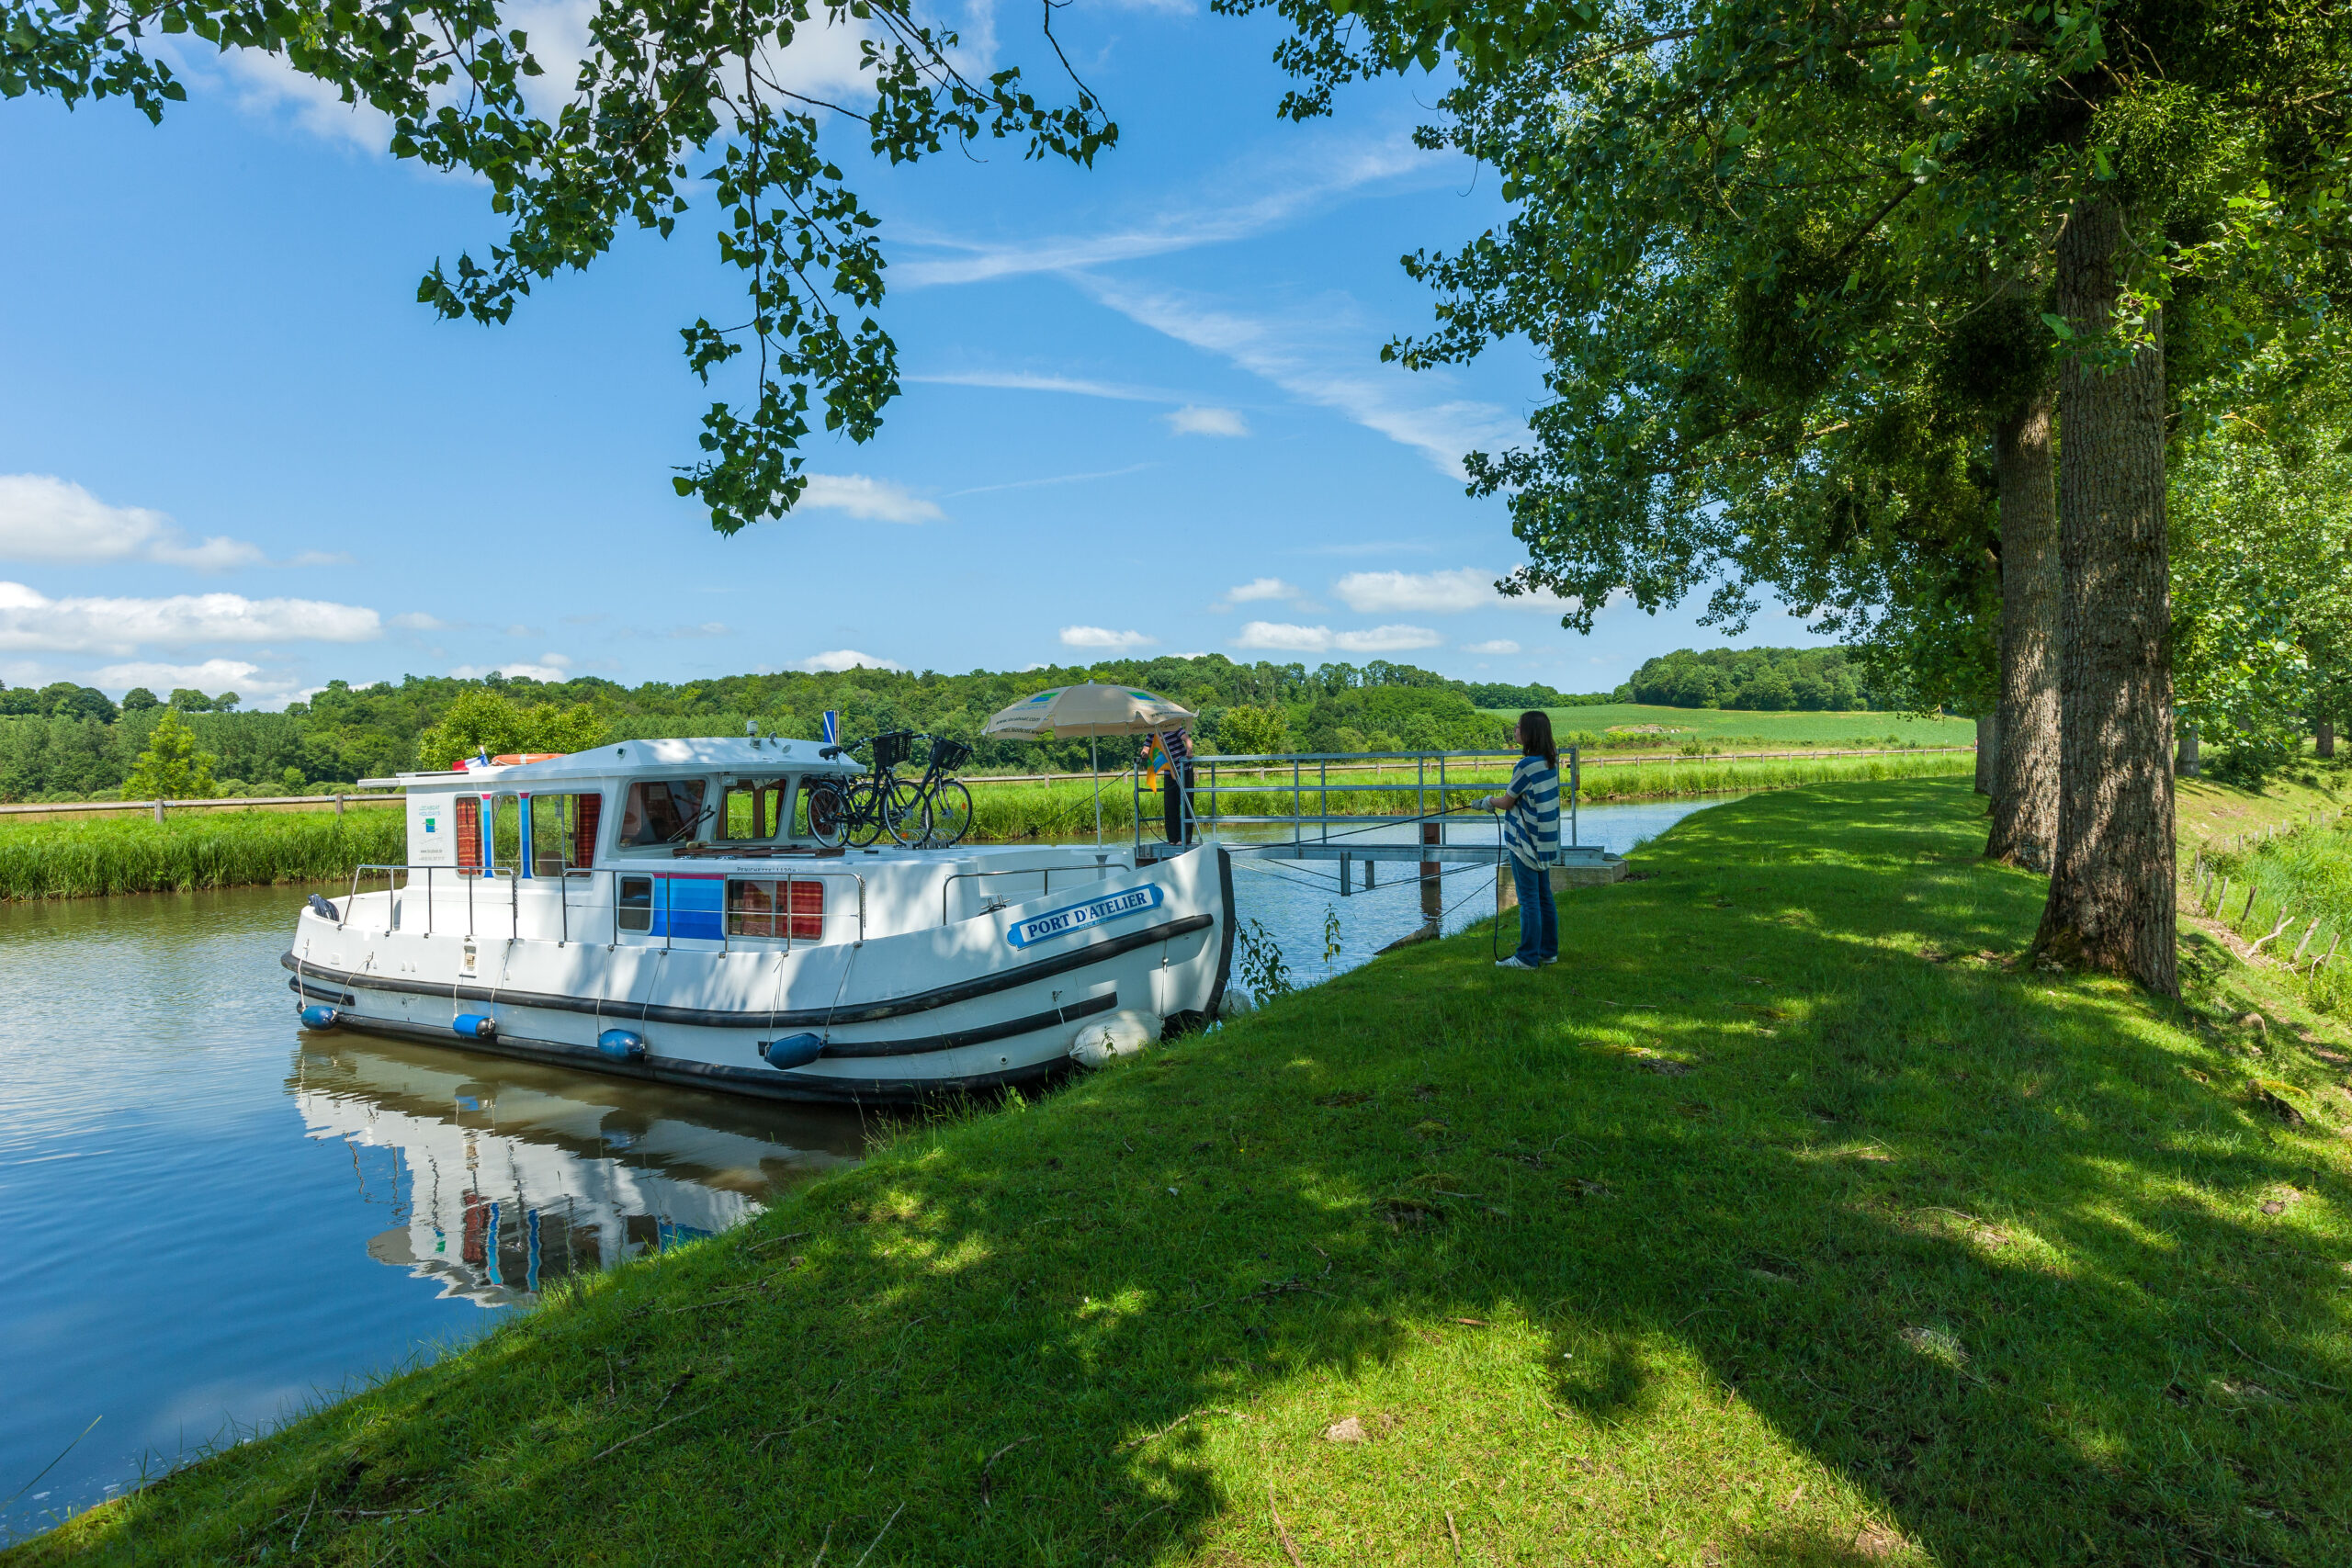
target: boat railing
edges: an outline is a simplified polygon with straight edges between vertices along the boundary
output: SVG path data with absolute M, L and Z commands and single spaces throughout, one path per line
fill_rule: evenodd
M 1051 893 L 1050 877 L 1055 867 L 1045 866 L 999 870 L 957 872 L 949 874 L 942 886 L 942 925 L 951 923 L 949 907 L 955 883 L 960 880 L 994 877 L 1039 875 L 1041 879 L 1040 897 Z M 1094 866 L 1060 866 L 1066 874 L 1073 872 L 1091 874 L 1091 879 L 1099 881 L 1112 874 L 1105 857 L 1098 856 Z
M 1188 818 L 1196 828 L 1289 826 L 1295 842 L 1305 842 L 1306 826 L 1318 828 L 1318 840 L 1328 840 L 1333 822 L 1358 828 L 1418 822 L 1433 825 L 1442 842 L 1446 821 L 1478 818 L 1485 814 L 1453 805 L 1453 796 L 1474 790 L 1491 793 L 1521 755 L 1519 751 L 1384 752 L 1204 754 L 1193 758 L 1193 781 L 1184 801 Z M 1409 791 L 1413 796 L 1412 812 L 1333 812 L 1329 796 L 1375 793 L 1395 795 Z M 1568 842 L 1576 843 L 1580 776 L 1579 748 L 1561 747 Z M 1254 814 L 1221 810 L 1221 797 L 1290 794 L 1293 807 L 1289 813 Z M 1409 768 L 1413 778 L 1387 777 L 1366 783 L 1330 782 L 1335 766 L 1344 773 L 1367 770 L 1399 775 Z M 1310 793 L 1318 796 L 1316 813 L 1306 812 L 1303 798 Z M 1139 800 L 1136 826 L 1140 845 L 1142 814 Z M 1487 776 L 1463 779 L 1464 770 Z
M 557 938 L 560 945 L 571 944 L 570 915 L 574 904 L 570 888 L 575 881 L 591 885 L 592 896 L 581 904 L 584 914 L 598 909 L 592 894 L 595 878 L 620 876 L 624 868 L 567 867 L 556 874 L 524 878 L 515 866 L 494 866 L 486 871 L 397 863 L 364 863 L 355 868 L 349 896 L 338 911 L 337 930 L 348 929 L 363 879 L 381 874 L 386 897 L 384 932 L 401 930 L 405 901 L 398 896 L 416 890 L 418 873 L 423 873 L 424 935 L 435 934 L 437 902 L 435 874 L 458 876 L 466 890 L 465 937 L 481 937 L 478 884 L 503 882 L 507 909 L 507 937 L 523 941 L 524 884 L 553 883 L 559 916 Z M 783 875 L 729 875 L 727 881 L 797 882 L 846 880 L 856 884 L 856 943 L 867 940 L 868 886 L 865 874 L 850 869 L 795 868 Z M 734 940 L 761 942 L 753 951 L 769 951 L 776 937 L 734 930 L 740 919 L 755 912 L 731 908 L 722 894 L 719 942 L 721 952 L 732 952 Z M 756 912 L 774 925 L 783 924 L 783 952 L 794 948 L 793 922 L 811 917 L 787 909 Z M 620 903 L 616 887 L 605 907 L 609 908 L 608 945 L 618 946 Z M 838 911 L 821 908 L 813 917 L 820 922 L 817 942 L 823 942 L 826 924 L 838 917 Z M 676 940 L 665 921 L 662 944 L 666 950 Z

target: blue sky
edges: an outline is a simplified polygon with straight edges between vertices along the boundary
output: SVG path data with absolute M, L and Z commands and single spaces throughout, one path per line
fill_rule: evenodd
M 155 130 L 124 105 L 1 104 L 0 175 L 16 213 L 0 243 L 0 680 L 235 690 L 271 707 L 324 682 L 503 670 L 640 681 L 878 661 L 919 669 L 1012 668 L 1133 650 L 1303 660 L 1395 659 L 1464 677 L 1606 689 L 1656 652 L 1722 641 L 1687 609 L 1653 618 L 1620 604 L 1577 638 L 1546 608 L 1500 600 L 1488 584 L 1521 559 L 1500 502 L 1464 495 L 1459 454 L 1509 441 L 1542 388 L 1536 363 L 1515 344 L 1459 373 L 1414 375 L 1377 361 L 1383 341 L 1428 323 L 1430 299 L 1396 265 L 1407 250 L 1456 245 L 1501 216 L 1492 175 L 1409 145 L 1429 82 L 1385 83 L 1351 93 L 1334 121 L 1279 122 L 1270 25 L 1214 17 L 1190 0 L 1080 1 L 1057 28 L 1123 131 L 1092 172 L 1027 163 L 1004 144 L 885 171 L 843 135 L 834 152 L 882 219 L 906 393 L 867 445 L 817 438 L 810 493 L 792 516 L 722 539 L 667 480 L 695 452 L 703 393 L 679 355 L 677 328 L 737 308 L 738 284 L 696 225 L 666 243 L 633 232 L 590 272 L 544 285 L 503 328 L 439 322 L 413 298 L 422 270 L 497 234 L 482 186 L 390 160 L 379 129 L 266 61 L 189 58 L 190 99 Z M 976 60 L 1019 62 L 1046 86 L 1032 12 L 957 11 Z M 854 40 L 832 33 L 795 47 L 804 82 L 842 91 Z M 550 56 L 581 25 L 578 0 L 553 0 L 518 13 Z M 1816 641 L 1774 611 L 1743 642 Z

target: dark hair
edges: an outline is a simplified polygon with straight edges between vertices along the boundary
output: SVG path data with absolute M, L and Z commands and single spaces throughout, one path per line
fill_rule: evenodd
M 1518 722 L 1524 755 L 1544 757 L 1548 765 L 1556 770 L 1559 764 L 1558 754 L 1548 713 L 1539 710 L 1529 710 L 1522 713 Z

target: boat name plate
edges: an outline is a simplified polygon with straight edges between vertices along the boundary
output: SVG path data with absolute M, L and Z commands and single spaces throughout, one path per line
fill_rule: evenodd
M 1157 884 L 1148 884 L 1016 921 L 1007 931 L 1008 943 L 1019 949 L 1113 920 L 1137 914 L 1159 906 L 1164 900 L 1163 889 Z

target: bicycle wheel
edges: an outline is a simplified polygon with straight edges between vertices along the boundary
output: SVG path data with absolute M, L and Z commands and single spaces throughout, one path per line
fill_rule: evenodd
M 853 846 L 862 848 L 874 843 L 884 825 L 882 805 L 876 782 L 868 777 L 854 780 L 848 787 L 847 842 Z
M 851 807 L 842 785 L 831 780 L 821 780 L 809 786 L 806 804 L 808 829 L 820 844 L 830 848 L 841 847 L 844 841 L 851 815 Z
M 930 796 L 931 829 L 930 842 L 936 847 L 950 847 L 961 841 L 971 828 L 973 810 L 972 798 L 967 786 L 959 781 L 948 778 L 935 784 Z
M 924 843 L 931 832 L 932 818 L 928 800 L 922 789 L 913 782 L 899 780 L 892 783 L 884 804 L 884 820 L 893 839 L 904 846 L 918 847 Z

